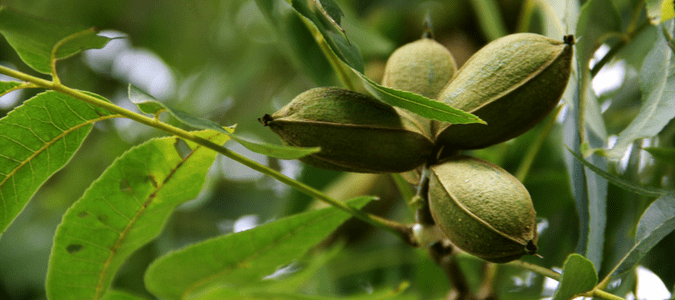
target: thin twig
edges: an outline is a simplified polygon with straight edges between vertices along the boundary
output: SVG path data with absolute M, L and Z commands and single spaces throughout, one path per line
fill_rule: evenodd
M 454 257 L 454 248 L 450 245 L 444 245 L 441 241 L 428 248 L 428 252 L 430 256 L 445 272 L 453 288 L 449 294 L 448 299 L 466 299 L 475 298 L 463 273 L 461 270 L 457 261 Z
M 197 136 L 188 131 L 173 126 L 120 107 L 110 102 L 105 101 L 75 89 L 70 88 L 62 84 L 35 77 L 0 65 L 0 73 L 25 81 L 30 82 L 40 87 L 61 93 L 105 109 L 109 111 L 184 139 L 192 141 L 211 149 L 255 170 L 274 178 L 309 196 L 314 197 L 351 214 L 357 218 L 376 227 L 380 227 L 397 235 L 406 243 L 415 244 L 411 226 L 403 224 L 361 211 L 331 197 L 307 185 L 286 176 L 268 167 L 210 141 Z

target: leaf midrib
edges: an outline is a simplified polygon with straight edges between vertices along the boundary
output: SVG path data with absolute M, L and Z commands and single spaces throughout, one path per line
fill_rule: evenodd
M 136 221 L 140 218 L 156 197 L 158 192 L 164 187 L 182 165 L 198 150 L 203 146 L 197 145 L 193 150 L 184 157 L 181 157 L 181 161 L 174 167 L 166 177 L 145 200 L 136 214 L 130 219 L 128 224 L 125 228 L 119 235 L 118 239 L 110 250 L 110 253 L 104 264 L 97 283 L 93 299 L 96 300 L 100 299 L 104 290 L 104 286 L 105 278 L 118 250 L 121 246 L 128 234 L 136 223 Z
M 267 252 L 271 249 L 290 237 L 294 236 L 294 233 L 305 228 L 314 224 L 314 223 L 327 217 L 326 215 L 318 215 L 310 221 L 304 223 L 293 230 L 282 236 L 276 239 L 266 247 L 260 250 L 253 253 L 249 256 L 237 261 L 232 263 L 226 268 L 222 271 L 214 274 L 196 282 L 192 284 L 181 294 L 180 299 L 187 299 L 187 296 L 193 291 L 205 283 L 226 273 L 234 269 L 243 264 L 248 264 L 252 260 L 261 255 Z M 335 211 L 330 214 L 337 213 L 341 211 Z
M 7 177 L 0 182 L 0 191 L 10 179 L 13 179 L 15 174 L 23 167 L 32 161 L 36 157 L 41 154 L 52 145 L 69 134 L 79 129 L 92 124 L 96 122 L 108 119 L 117 118 L 123 116 L 115 114 L 116 115 L 111 115 L 103 116 L 93 119 L 87 120 L 84 122 L 76 125 L 65 130 L 60 134 L 51 140 L 44 143 L 44 145 L 38 149 L 32 154 L 24 160 L 16 167 L 12 171 L 7 174 Z M 0 199 L 4 207 L 3 211 L 6 218 L 7 212 L 7 206 L 5 202 L 5 199 L 2 193 L 0 193 Z M 18 193 L 15 193 L 15 198 L 18 198 Z

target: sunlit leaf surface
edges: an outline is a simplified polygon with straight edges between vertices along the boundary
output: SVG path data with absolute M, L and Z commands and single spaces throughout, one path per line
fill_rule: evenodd
M 65 214 L 61 223 L 57 229 L 50 259 L 46 288 L 49 299 L 101 299 L 105 293 L 120 266 L 131 254 L 157 236 L 174 208 L 181 203 L 194 199 L 201 191 L 206 175 L 216 156 L 216 152 L 189 141 L 183 141 L 173 136 L 151 140 L 133 148 L 117 159 L 90 187 L 85 193 Z M 194 133 L 217 144 L 221 144 L 228 140 L 227 135 L 209 130 Z M 178 149 L 180 143 L 190 148 L 187 152 Z
M 577 254 L 571 254 L 564 263 L 563 270 L 560 282 L 555 294 L 552 300 L 565 300 L 570 299 L 575 295 L 592 290 L 597 283 L 598 279 L 593 263 L 582 256 Z
M 202 293 L 209 293 L 209 287 L 227 286 L 234 287 L 255 285 L 260 279 L 273 273 L 277 268 L 298 258 L 336 229 L 352 215 L 333 207 L 315 211 L 305 212 L 259 226 L 252 229 L 201 242 L 165 256 L 155 261 L 148 269 L 145 278 L 146 288 L 158 297 L 165 299 L 185 299 L 194 297 L 199 298 Z M 371 201 L 374 197 L 362 196 L 347 203 L 358 209 Z
M 28 100 L 21 106 L 16 108 L 0 120 L 0 234 L 4 231 L 24 207 L 36 190 L 53 174 L 64 166 L 71 158 L 91 129 L 93 123 L 112 117 L 109 112 L 65 95 L 54 92 L 44 92 Z

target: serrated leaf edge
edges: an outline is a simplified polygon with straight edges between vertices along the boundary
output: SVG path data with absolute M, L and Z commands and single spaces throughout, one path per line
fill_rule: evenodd
M 116 242 L 110 249 L 110 254 L 103 264 L 103 268 L 100 274 L 96 287 L 94 299 L 99 299 L 103 297 L 103 293 L 106 287 L 104 286 L 105 278 L 108 272 L 108 270 L 117 251 L 140 216 L 142 216 L 145 211 L 155 198 L 157 194 L 173 176 L 178 169 L 198 150 L 204 146 L 201 145 L 196 145 L 189 153 L 183 157 L 181 157 L 181 161 L 174 167 L 162 182 L 157 184 L 154 190 L 141 205 L 141 207 L 134 216 L 130 219 L 128 224 L 122 232 L 120 232 Z M 218 135 L 214 135 L 207 139 L 209 140 Z M 175 139 L 180 139 L 177 137 L 172 137 Z

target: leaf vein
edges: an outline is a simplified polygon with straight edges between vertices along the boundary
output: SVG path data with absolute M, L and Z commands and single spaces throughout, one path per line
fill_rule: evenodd
M 285 240 L 294 235 L 294 233 L 307 227 L 312 226 L 316 222 L 324 219 L 329 217 L 327 216 L 317 216 L 317 217 L 298 226 L 294 229 L 286 234 L 280 237 L 272 242 L 266 247 L 257 251 L 251 253 L 251 255 L 243 259 L 233 263 L 228 266 L 223 270 L 196 282 L 189 286 L 181 296 L 181 299 L 186 299 L 189 294 L 194 290 L 200 286 L 234 269 L 243 264 L 246 264 L 257 257 L 263 254 Z M 255 249 L 255 245 L 251 245 L 254 249 Z M 252 243 L 251 238 L 248 242 Z
M 14 181 L 14 176 L 18 171 L 20 169 L 50 146 L 56 141 L 64 137 L 71 132 L 89 125 L 98 121 L 113 118 L 119 117 L 119 115 L 109 115 L 107 116 L 102 116 L 77 125 L 72 127 L 68 130 L 57 136 L 51 141 L 47 143 L 37 150 L 32 152 L 32 154 L 23 161 L 8 174 L 7 173 L 7 177 L 0 181 L 0 190 L 2 190 L 10 178 Z M 15 193 L 16 203 L 19 203 L 18 196 L 16 192 L 16 188 L 14 185 Z M 6 217 L 2 219 L 6 219 Z
M 29 131 L 38 139 L 43 143 L 46 143 L 46 141 L 39 136 L 33 129 L 27 126 L 17 123 L 7 123 L 7 125 L 9 125 L 21 128 Z M 39 121 L 43 122 L 44 121 L 38 120 Z M 46 121 L 45 123 L 47 123 Z M 30 119 L 30 116 L 29 117 Z
M 81 242 L 86 244 L 91 245 L 104 250 L 109 251 L 110 249 L 110 247 L 105 247 L 107 246 L 97 244 L 93 242 L 80 238 L 69 235 L 63 235 L 63 236 L 75 241 Z
M 65 105 L 74 115 L 78 117 L 82 120 L 86 122 L 88 120 L 82 116 L 76 111 L 72 108 L 70 104 L 65 99 L 61 99 Z M 96 109 L 90 106 L 92 105 L 87 104 L 87 105 L 91 110 L 95 110 Z
M 123 218 L 129 220 L 130 222 L 132 218 L 129 217 L 125 215 L 114 206 L 103 194 L 99 199 L 102 199 L 114 212 L 123 217 Z
M 181 157 L 181 161 L 176 164 L 176 165 L 169 173 L 162 183 L 158 185 L 155 189 L 147 198 L 139 210 L 129 222 L 126 227 L 120 235 L 115 244 L 110 250 L 110 254 L 104 263 L 104 267 L 100 274 L 98 282 L 96 286 L 96 291 L 93 299 L 97 300 L 101 298 L 104 287 L 103 284 L 109 268 L 115 255 L 135 223 L 141 216 L 156 197 L 157 194 L 175 173 L 192 154 L 202 147 L 197 145 L 189 154 L 184 157 Z
M 0 158 L 5 158 L 5 159 L 19 163 L 20 163 L 22 162 L 12 157 L 5 155 L 1 153 L 0 154 Z M 0 174 L 4 175 L 8 175 L 6 174 L 0 173 Z
M 34 153 L 37 151 L 33 150 L 20 142 L 9 137 L 5 135 L 0 136 L 3 137 L 8 140 L 28 150 L 29 152 Z

